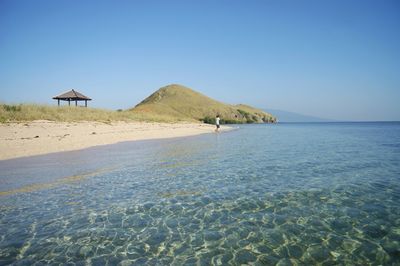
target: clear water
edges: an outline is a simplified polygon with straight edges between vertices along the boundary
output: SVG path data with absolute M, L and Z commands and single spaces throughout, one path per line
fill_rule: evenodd
M 0 162 L 0 264 L 32 265 L 73 263 L 95 265 L 171 265 L 316 265 L 400 265 L 400 123 L 331 123 L 325 124 L 290 124 L 242 126 L 231 132 L 168 140 L 123 143 L 77 151 Z

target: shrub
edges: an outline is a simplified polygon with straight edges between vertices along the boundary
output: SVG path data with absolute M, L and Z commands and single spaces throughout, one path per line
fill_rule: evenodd
M 258 117 L 255 115 L 253 115 L 243 110 L 239 109 L 237 109 L 238 112 L 242 115 L 243 115 L 246 120 L 246 123 L 254 123 L 258 121 Z
M 242 124 L 243 122 L 239 120 L 229 119 L 221 119 L 221 124 Z
M 243 124 L 243 121 L 239 120 L 231 119 L 225 119 L 221 118 L 220 120 L 220 124 Z M 202 119 L 199 120 L 207 124 L 211 124 L 215 125 L 216 121 L 216 119 L 211 117 L 206 117 Z
M 21 111 L 21 106 L 3 104 L 2 107 L 5 111 L 10 112 L 17 112 Z
M 246 117 L 250 114 L 249 113 L 243 110 L 239 109 L 236 110 L 243 116 Z
M 208 116 L 204 118 L 199 121 L 202 121 L 207 124 L 214 124 L 216 123 L 216 119 L 211 117 L 208 117 Z

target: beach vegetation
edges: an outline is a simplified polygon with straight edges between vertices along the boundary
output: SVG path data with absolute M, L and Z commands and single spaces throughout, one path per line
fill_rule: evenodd
M 3 107 L 6 111 L 11 112 L 17 112 L 21 111 L 21 105 L 10 105 L 4 104 Z
M 116 110 L 118 111 L 104 109 L 69 106 L 56 106 L 36 104 L 20 104 L 16 105 L 8 104 L 0 104 L 0 123 L 13 122 L 20 122 L 38 120 L 60 121 L 64 122 L 93 121 L 108 123 L 115 121 L 136 121 L 159 122 L 165 122 L 170 123 L 179 122 L 180 120 L 173 117 L 158 114 L 136 113 L 125 110 Z
M 241 120 L 237 119 L 227 119 L 221 118 L 220 120 L 220 124 L 242 124 L 245 123 Z M 215 124 L 216 122 L 216 118 L 212 117 L 206 117 L 202 119 L 199 120 L 207 124 Z

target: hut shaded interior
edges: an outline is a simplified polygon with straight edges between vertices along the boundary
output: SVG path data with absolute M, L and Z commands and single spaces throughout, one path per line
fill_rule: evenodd
M 85 107 L 87 107 L 87 101 L 93 100 L 92 99 L 72 89 L 73 90 L 64 93 L 60 95 L 53 97 L 53 99 L 58 100 L 58 106 L 60 106 L 60 100 L 63 101 L 68 101 L 69 106 L 71 103 L 71 101 L 75 101 L 75 106 L 79 105 L 78 104 L 78 101 L 85 101 Z

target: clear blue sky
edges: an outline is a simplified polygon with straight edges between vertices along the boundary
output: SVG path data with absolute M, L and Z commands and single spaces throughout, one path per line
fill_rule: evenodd
M 150 1 L 118 1 L 0 0 L 0 101 L 8 103 L 30 102 L 55 104 L 51 97 L 74 87 L 95 100 L 88 105 L 111 109 L 130 108 L 162 86 L 173 83 L 183 84 L 220 101 L 228 103 L 246 103 L 262 108 L 282 109 L 327 118 L 353 120 L 400 120 L 400 1 L 379 0 L 371 1 L 367 0 L 265 1 L 206 0 L 196 1 Z

